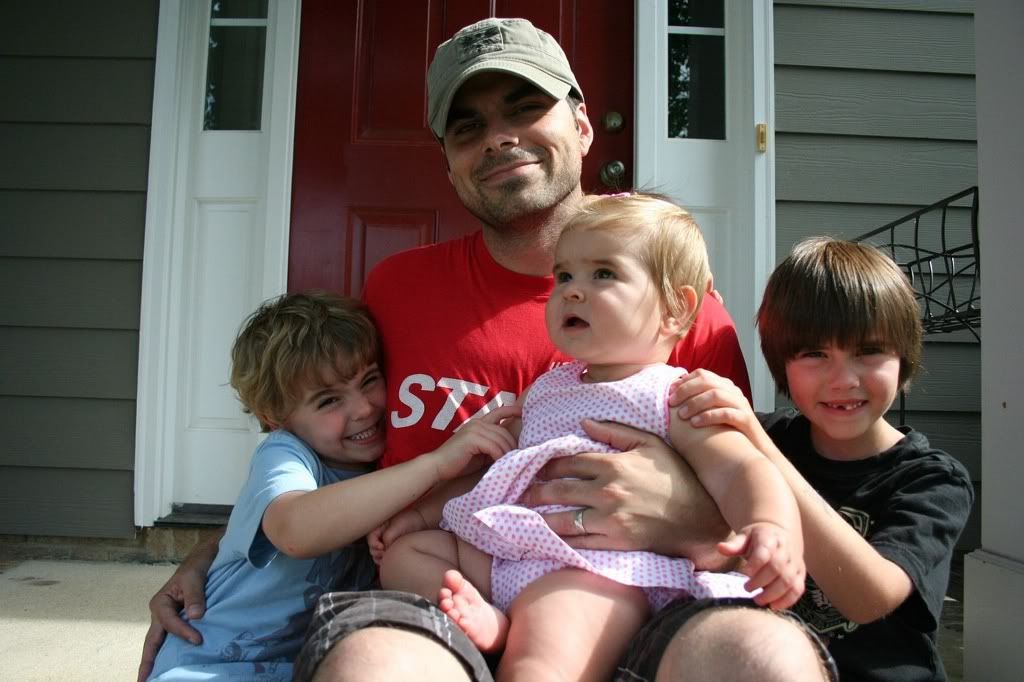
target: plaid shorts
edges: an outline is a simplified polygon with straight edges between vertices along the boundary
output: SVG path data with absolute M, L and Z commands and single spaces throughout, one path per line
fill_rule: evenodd
M 718 598 L 720 599 L 676 600 L 657 612 L 633 639 L 613 678 L 615 682 L 649 682 L 654 680 L 662 658 L 670 642 L 687 621 L 703 611 L 711 608 L 736 607 L 762 609 L 751 600 L 744 598 Z M 784 611 L 779 614 L 793 621 L 805 632 L 815 649 L 830 681 L 838 682 L 839 678 L 835 663 L 827 648 L 812 630 L 795 613 Z
M 309 680 L 332 646 L 353 632 L 368 627 L 392 627 L 419 633 L 439 643 L 460 660 L 470 678 L 476 682 L 493 682 L 493 677 L 483 656 L 468 639 L 462 630 L 426 599 L 412 593 L 379 590 L 366 592 L 333 592 L 322 595 L 315 609 L 304 644 L 296 659 L 293 680 Z
M 304 644 L 295 662 L 294 680 L 309 680 L 332 646 L 353 632 L 368 627 L 392 627 L 420 633 L 444 646 L 461 662 L 470 678 L 476 682 L 493 682 L 493 677 L 487 661 L 459 628 L 428 600 L 411 593 L 378 590 L 366 592 L 339 592 L 323 594 L 317 605 Z M 654 680 L 663 655 L 670 642 L 688 620 L 706 609 L 725 607 L 761 608 L 748 599 L 730 598 L 726 599 L 677 600 L 656 613 L 634 638 L 614 676 L 615 682 L 638 682 Z M 815 647 L 829 678 L 834 682 L 839 679 L 833 659 L 818 637 L 793 613 L 781 612 L 804 630 Z

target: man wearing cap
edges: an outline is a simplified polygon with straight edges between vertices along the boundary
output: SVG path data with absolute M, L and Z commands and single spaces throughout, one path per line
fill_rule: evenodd
M 403 252 L 382 262 L 369 275 L 363 293 L 382 334 L 388 389 L 388 446 L 382 463 L 389 466 L 436 448 L 466 419 L 512 401 L 542 372 L 566 360 L 547 339 L 543 308 L 550 289 L 554 245 L 565 221 L 583 199 L 580 183 L 582 163 L 593 137 L 581 90 L 560 47 L 552 37 L 523 19 L 488 19 L 462 29 L 439 47 L 428 72 L 428 124 L 440 141 L 450 180 L 465 207 L 481 221 L 481 231 L 461 239 Z M 617 425 L 597 425 L 590 435 L 623 451 L 613 457 L 596 454 L 554 460 L 546 469 L 546 479 L 575 479 L 535 485 L 524 504 L 558 504 L 587 507 L 582 524 L 573 524 L 572 511 L 549 515 L 548 524 L 576 548 L 641 549 L 689 557 L 707 568 L 720 560 L 714 546 L 729 530 L 690 470 L 660 439 Z M 326 594 L 318 604 L 305 645 L 296 662 L 295 679 L 353 680 L 418 678 L 427 680 L 492 679 L 484 660 L 461 631 L 430 603 L 414 595 L 392 592 Z M 758 679 L 772 679 L 763 665 L 780 658 L 774 649 L 768 661 L 759 660 L 765 636 L 787 651 L 787 659 L 819 668 L 817 653 L 800 630 L 776 616 L 747 608 L 686 610 L 668 608 L 633 647 L 626 679 L 655 679 L 663 653 L 662 674 L 695 665 L 718 678 L 733 678 L 749 664 L 760 665 Z M 708 297 L 691 329 L 669 361 L 682 367 L 705 367 L 733 379 L 749 397 L 749 383 L 731 319 L 714 297 Z M 209 545 L 195 551 L 150 603 L 154 618 L 144 651 L 141 673 L 166 628 L 187 638 L 189 628 L 176 616 L 181 605 L 201 607 L 205 570 L 216 549 Z M 778 671 L 779 677 L 807 679 L 799 667 Z

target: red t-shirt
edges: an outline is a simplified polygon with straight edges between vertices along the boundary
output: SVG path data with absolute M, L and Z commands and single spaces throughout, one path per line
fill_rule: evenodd
M 440 446 L 462 422 L 480 412 L 511 403 L 544 371 L 570 360 L 549 342 L 543 312 L 552 286 L 552 277 L 537 277 L 511 272 L 496 263 L 486 248 L 480 231 L 464 238 L 402 252 L 381 262 L 369 273 L 363 296 L 375 319 L 382 338 L 387 391 L 388 433 L 383 467 L 404 461 Z M 668 363 L 685 368 L 707 368 L 734 381 L 750 397 L 749 381 L 733 322 L 719 301 L 707 296 L 689 333 L 679 342 Z

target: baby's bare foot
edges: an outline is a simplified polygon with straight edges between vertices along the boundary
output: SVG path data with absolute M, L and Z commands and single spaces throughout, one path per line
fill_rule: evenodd
M 500 650 L 504 647 L 509 628 L 509 621 L 506 615 L 485 600 L 474 586 L 457 570 L 448 570 L 443 577 L 443 584 L 438 596 L 438 607 L 460 627 L 479 650 L 486 653 Z

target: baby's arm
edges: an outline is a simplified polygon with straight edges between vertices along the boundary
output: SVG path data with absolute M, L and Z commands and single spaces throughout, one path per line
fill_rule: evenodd
M 262 520 L 263 531 L 272 544 L 287 555 L 297 558 L 313 558 L 347 545 L 361 537 L 415 501 L 438 482 L 453 479 L 472 469 L 473 459 L 477 454 L 497 458 L 516 446 L 513 437 L 499 422 L 518 413 L 518 407 L 501 407 L 470 423 L 435 451 L 423 454 L 407 462 L 306 492 L 295 491 L 279 495 L 268 505 Z
M 757 603 L 779 609 L 787 608 L 798 600 L 804 589 L 803 539 L 798 508 L 786 482 L 768 459 L 740 432 L 730 427 L 694 428 L 690 423 L 679 418 L 677 411 L 672 410 L 669 433 L 673 446 L 687 461 L 719 507 L 725 519 L 736 532 L 736 536 L 718 546 L 723 554 L 741 556 L 746 560 L 740 570 L 751 578 L 746 585 L 747 590 L 763 589 L 755 599 Z
M 672 402 L 679 403 L 694 426 L 727 424 L 735 427 L 747 435 L 778 469 L 791 489 L 799 507 L 804 537 L 806 568 L 832 604 L 843 616 L 857 623 L 869 623 L 890 613 L 906 600 L 913 590 L 912 582 L 904 570 L 880 554 L 823 499 L 772 442 L 744 397 L 736 392 L 730 381 L 701 369 L 684 377 Z

